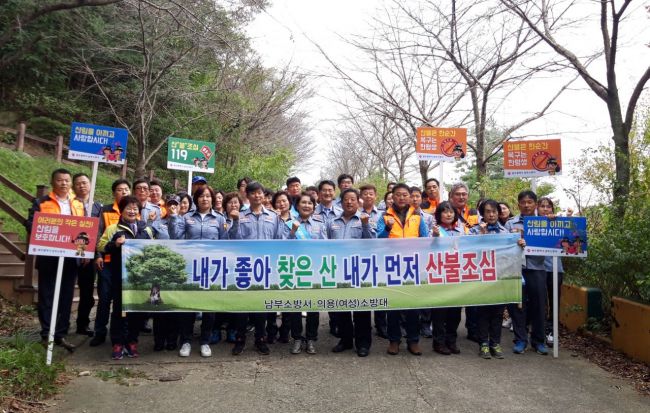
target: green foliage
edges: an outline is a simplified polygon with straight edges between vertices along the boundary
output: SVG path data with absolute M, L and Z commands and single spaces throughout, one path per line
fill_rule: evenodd
M 56 379 L 65 369 L 61 362 L 55 361 L 50 367 L 45 364 L 46 353 L 44 347 L 39 343 L 31 341 L 19 335 L 12 339 L 0 341 L 0 400 L 9 397 L 13 397 L 25 400 L 41 400 L 57 392 Z
M 177 253 L 162 245 L 149 245 L 144 247 L 141 253 L 130 257 L 126 263 L 126 268 L 128 272 L 128 282 L 134 284 L 141 284 L 160 285 L 162 289 L 168 288 L 170 284 L 182 283 L 186 280 L 187 276 L 185 269 L 185 260 L 182 255 Z
M 569 281 L 599 288 L 603 291 L 605 306 L 609 305 L 611 297 L 615 295 L 650 302 L 650 236 L 650 181 L 650 117 L 647 117 L 644 134 L 633 135 L 630 142 L 632 167 L 631 190 L 624 219 L 617 215 L 614 205 L 600 205 L 586 208 L 584 212 L 588 220 L 588 258 L 583 261 L 573 260 L 565 265 Z M 603 167 L 599 169 L 602 173 L 600 180 L 605 182 L 611 179 L 611 169 Z M 584 172 L 590 175 L 589 180 L 597 179 L 592 168 Z M 601 165 L 607 164 L 607 159 L 603 158 Z

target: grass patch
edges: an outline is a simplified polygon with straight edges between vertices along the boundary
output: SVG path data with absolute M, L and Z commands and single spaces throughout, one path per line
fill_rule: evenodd
M 95 376 L 99 378 L 103 381 L 107 381 L 112 380 L 121 385 L 130 385 L 129 379 L 150 379 L 144 372 L 132 369 L 125 367 L 119 367 L 119 368 L 107 370 L 102 370 L 95 372 Z
M 13 338 L 0 341 L 0 405 L 4 411 L 17 411 L 26 406 L 40 405 L 39 401 L 51 396 L 57 392 L 59 382 L 64 369 L 63 363 L 55 360 L 51 366 L 45 365 L 46 350 L 40 343 L 32 341 L 20 335 Z
M 68 169 L 73 173 L 83 172 L 91 176 L 91 163 L 88 162 L 82 165 L 72 165 L 57 163 L 53 156 L 33 157 L 27 154 L 4 148 L 0 148 L 0 173 L 29 193 L 36 194 L 36 185 L 49 185 L 50 175 L 53 170 L 60 168 Z M 97 181 L 95 199 L 104 202 L 110 202 L 112 198 L 111 183 L 120 176 L 100 165 Z M 0 197 L 26 218 L 32 204 L 8 188 L 4 185 L 0 185 Z M 24 227 L 0 209 L 0 220 L 3 224 L 3 231 L 17 232 L 24 241 L 26 234 Z

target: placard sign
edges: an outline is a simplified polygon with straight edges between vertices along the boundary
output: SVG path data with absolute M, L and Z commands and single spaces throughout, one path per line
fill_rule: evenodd
M 215 166 L 215 154 L 216 146 L 214 142 L 206 142 L 170 137 L 168 141 L 168 151 L 167 168 L 172 169 L 196 172 L 209 173 L 213 173 Z
M 118 164 L 124 164 L 127 152 L 128 132 L 126 129 L 73 122 L 71 126 L 71 131 L 68 158 L 72 159 L 88 161 Z
M 426 127 L 418 127 L 416 133 L 416 152 L 419 160 L 450 161 L 457 161 L 465 158 L 467 151 L 467 130 L 463 128 L 448 128 Z
M 552 219 L 545 217 L 534 216 L 530 217 L 524 217 L 524 238 L 527 244 L 523 251 L 527 255 L 535 255 L 569 257 L 586 257 L 588 244 L 587 239 L 587 222 L 585 217 L 557 217 Z
M 509 142 L 504 143 L 504 177 L 537 177 L 553 175 L 561 175 L 562 168 L 561 149 L 561 139 L 550 139 L 548 140 L 532 140 Z
M 30 235 L 28 254 L 34 255 L 81 258 L 93 259 L 97 240 L 97 236 L 99 225 L 99 218 L 64 215 L 36 212 L 34 215 L 32 229 Z

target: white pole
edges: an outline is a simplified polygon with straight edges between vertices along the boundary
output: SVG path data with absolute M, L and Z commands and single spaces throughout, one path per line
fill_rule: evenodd
M 531 180 L 531 190 L 534 192 L 538 191 L 537 190 L 537 178 L 533 177 Z
M 89 210 L 86 212 L 88 217 L 92 216 L 91 215 L 94 202 L 95 189 L 98 170 L 98 162 L 93 162 L 91 181 L 90 186 L 89 203 Z
M 190 198 L 193 194 L 191 193 L 192 183 L 192 177 L 193 173 L 192 171 L 188 171 L 188 179 L 187 188 L 187 192 L 190 196 Z
M 553 298 L 553 354 L 554 358 L 558 358 L 559 352 L 559 328 L 558 324 L 559 312 L 559 304 L 558 300 L 559 296 L 558 285 L 558 257 L 553 255 L 553 292 L 552 290 Z
M 51 366 L 53 352 L 54 338 L 58 309 L 62 275 L 64 264 L 64 257 L 59 257 L 56 277 L 55 284 L 55 288 L 53 300 L 51 320 L 50 321 L 50 326 L 48 338 L 48 342 L 46 364 Z

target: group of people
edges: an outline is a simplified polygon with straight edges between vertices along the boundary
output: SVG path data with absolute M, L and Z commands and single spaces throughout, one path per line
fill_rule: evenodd
M 99 217 L 100 235 L 94 259 L 65 258 L 54 341 L 72 353 L 76 347 L 67 340 L 75 282 L 80 286 L 76 333 L 91 336 L 90 346 L 101 346 L 110 336 L 113 359 L 139 356 L 138 339 L 140 332 L 148 329 L 149 314 L 136 312 L 121 313 L 121 247 L 127 239 L 239 239 L 256 240 L 279 239 L 356 239 L 467 236 L 522 231 L 523 217 L 535 215 L 555 217 L 553 201 L 528 190 L 518 194 L 519 215 L 514 216 L 508 204 L 490 199 L 480 200 L 475 210 L 468 205 L 469 189 L 463 182 L 451 185 L 448 200 L 441 201 L 439 180 L 427 179 L 424 189 L 402 183 L 389 183 L 381 203 L 377 204 L 378 192 L 375 186 L 366 183 L 355 190 L 353 176 L 341 174 L 336 181 L 325 180 L 304 189 L 298 177 L 286 179 L 286 189 L 273 192 L 248 178 L 239 179 L 237 191 L 225 193 L 211 188 L 203 176 L 194 176 L 190 191 L 164 196 L 162 183 L 154 179 L 116 180 L 112 185 L 113 200 L 107 203 L 90 202 L 90 178 L 82 173 L 73 175 L 65 169 L 56 169 L 51 176 L 52 192 L 34 201 L 26 226 L 29 233 L 35 212 Z M 290 352 L 315 354 L 319 322 L 319 312 L 306 312 L 304 325 L 300 313 L 218 313 L 157 313 L 153 315 L 154 351 L 176 351 L 182 357 L 190 356 L 195 322 L 200 319 L 200 356 L 211 357 L 211 345 L 221 341 L 225 329 L 226 340 L 233 343 L 232 355 L 240 355 L 244 350 L 248 331 L 254 331 L 254 348 L 263 355 L 270 354 L 269 344 L 291 342 Z M 331 351 L 340 352 L 354 348 L 359 357 L 367 356 L 371 347 L 373 318 L 377 335 L 388 340 L 387 354 L 398 355 L 402 338 L 406 337 L 406 348 L 412 355 L 421 355 L 420 336 L 432 338 L 432 350 L 441 355 L 458 354 L 457 333 L 461 318 L 461 307 L 425 309 L 340 312 L 329 313 L 329 332 L 340 339 Z M 538 354 L 547 355 L 548 310 L 552 260 L 548 257 L 527 256 L 522 266 L 523 302 L 519 304 L 465 307 L 467 338 L 478 343 L 480 357 L 502 359 L 501 332 L 506 306 L 514 335 L 513 353 L 523 354 L 529 344 Z M 56 257 L 38 256 L 36 263 L 38 271 L 38 313 L 43 341 L 48 339 L 56 275 Z M 93 329 L 89 329 L 95 282 L 99 299 Z M 518 245 L 526 246 L 522 237 Z

